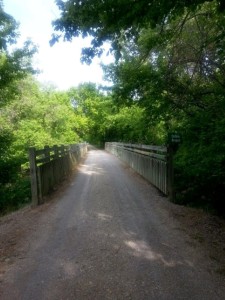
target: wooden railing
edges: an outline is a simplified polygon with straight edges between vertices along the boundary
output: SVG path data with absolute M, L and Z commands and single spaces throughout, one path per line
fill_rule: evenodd
M 30 148 L 29 151 L 30 173 L 31 181 L 32 201 L 33 207 L 44 202 L 44 197 L 52 191 L 56 185 L 63 181 L 66 176 L 68 176 L 74 167 L 87 152 L 87 144 L 85 143 L 83 144 L 77 144 L 65 146 L 63 145 L 50 147 L 45 145 L 44 149 L 37 150 L 36 148 Z
M 117 143 L 105 143 L 105 149 L 119 158 L 126 163 L 142 176 L 150 182 L 166 195 L 169 195 L 172 199 L 173 191 L 173 177 L 172 158 L 170 154 L 170 149 L 164 146 L 143 145 L 131 144 Z

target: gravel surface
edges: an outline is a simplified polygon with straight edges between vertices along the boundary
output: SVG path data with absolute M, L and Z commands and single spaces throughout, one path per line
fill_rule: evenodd
M 201 213 L 169 203 L 166 198 L 161 196 L 157 190 L 113 156 L 103 151 L 96 150 L 89 152 L 87 157 L 79 167 L 74 177 L 60 189 L 48 203 L 34 209 L 27 208 L 0 219 L 0 299 L 4 300 L 87 299 L 94 300 L 121 299 L 143 299 L 172 300 L 176 299 L 207 300 L 225 299 L 225 276 L 222 275 L 223 267 L 214 250 L 211 259 L 212 251 L 207 240 L 208 235 L 203 233 L 200 239 L 197 223 L 203 219 Z M 225 255 L 221 246 L 224 241 L 221 238 L 221 243 L 214 246 L 221 249 L 220 255 Z M 219 228 L 222 237 L 224 223 L 221 221 Z

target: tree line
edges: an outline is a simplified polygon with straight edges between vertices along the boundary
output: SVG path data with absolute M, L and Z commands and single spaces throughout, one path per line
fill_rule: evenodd
M 14 19 L 4 12 L 4 5 L 0 5 L 1 18 L 0 39 L 0 211 L 4 212 L 30 201 L 29 183 L 27 173 L 27 152 L 29 147 L 34 146 L 40 148 L 46 145 L 68 144 L 86 141 L 101 147 L 105 141 L 115 141 L 162 145 L 168 145 L 170 134 L 176 132 L 181 136 L 181 143 L 175 154 L 175 173 L 176 203 L 199 206 L 225 214 L 225 207 L 223 197 L 225 190 L 225 62 L 225 18 L 223 1 L 153 1 L 141 0 L 137 1 L 123 0 L 115 1 L 111 0 L 105 1 L 92 0 L 86 1 L 58 1 L 56 1 L 61 11 L 61 17 L 54 22 L 55 33 L 52 38 L 53 45 L 64 32 L 63 38 L 70 40 L 77 35 L 93 37 L 91 47 L 83 49 L 81 60 L 89 64 L 94 57 L 104 52 L 104 42 L 111 42 L 111 52 L 115 57 L 115 63 L 103 67 L 106 79 L 112 81 L 112 87 L 107 90 L 92 83 L 85 83 L 63 92 L 55 90 L 52 86 L 43 86 L 34 79 L 35 71 L 32 67 L 32 56 L 37 50 L 31 41 L 27 41 L 22 49 L 11 50 L 10 44 L 15 43 L 18 35 L 17 25 Z

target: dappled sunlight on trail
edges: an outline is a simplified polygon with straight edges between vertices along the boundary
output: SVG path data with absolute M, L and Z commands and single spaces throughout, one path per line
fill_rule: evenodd
M 192 263 L 188 261 L 182 262 L 178 260 L 166 260 L 164 256 L 163 255 L 152 250 L 150 246 L 144 241 L 141 240 L 137 241 L 129 240 L 124 242 L 126 246 L 127 246 L 133 251 L 129 251 L 131 254 L 137 257 L 144 258 L 151 261 L 157 261 L 163 264 L 164 266 L 169 267 L 174 267 L 178 265 L 181 265 L 193 267 L 193 265 Z

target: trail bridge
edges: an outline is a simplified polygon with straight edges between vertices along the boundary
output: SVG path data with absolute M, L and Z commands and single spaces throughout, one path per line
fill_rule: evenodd
M 57 299 L 100 300 L 106 299 L 161 300 L 188 299 L 197 300 L 224 299 L 225 287 L 217 277 L 208 271 L 209 264 L 198 249 L 192 245 L 188 236 L 180 230 L 179 224 L 172 218 L 170 211 L 172 204 L 159 194 L 158 190 L 111 153 L 98 150 L 93 150 L 88 152 L 77 168 L 74 178 L 69 181 L 66 188 L 58 193 L 52 201 L 32 209 L 27 214 L 28 224 L 17 248 L 17 254 L 11 264 L 6 267 L 0 283 L 0 299 L 5 300 L 19 299 L 24 300 Z M 106 146 L 122 157 L 121 145 L 115 145 Z M 61 156 L 67 160 L 63 154 L 58 153 L 58 163 L 53 168 L 59 168 Z M 165 188 L 165 182 L 159 181 L 160 185 Z M 126 151 L 130 151 L 131 146 L 126 145 Z M 48 163 L 48 173 L 53 166 Z M 35 213 L 39 216 L 33 221 Z M 38 170 L 40 177 L 43 170 Z M 84 144 L 80 149 L 86 150 Z M 162 172 L 163 164 L 159 165 Z M 147 149 L 138 149 L 139 152 Z
M 88 151 L 88 145 L 85 143 L 66 146 L 55 146 L 51 147 L 47 146 L 43 149 L 39 150 L 30 147 L 29 154 L 31 180 L 32 200 L 33 206 L 43 203 L 45 196 L 70 173 L 80 160 Z M 105 149 L 123 161 L 160 190 L 163 194 L 168 195 L 172 200 L 173 194 L 173 153 L 171 148 L 163 146 L 144 145 L 117 143 L 111 143 L 107 142 L 105 145 Z

